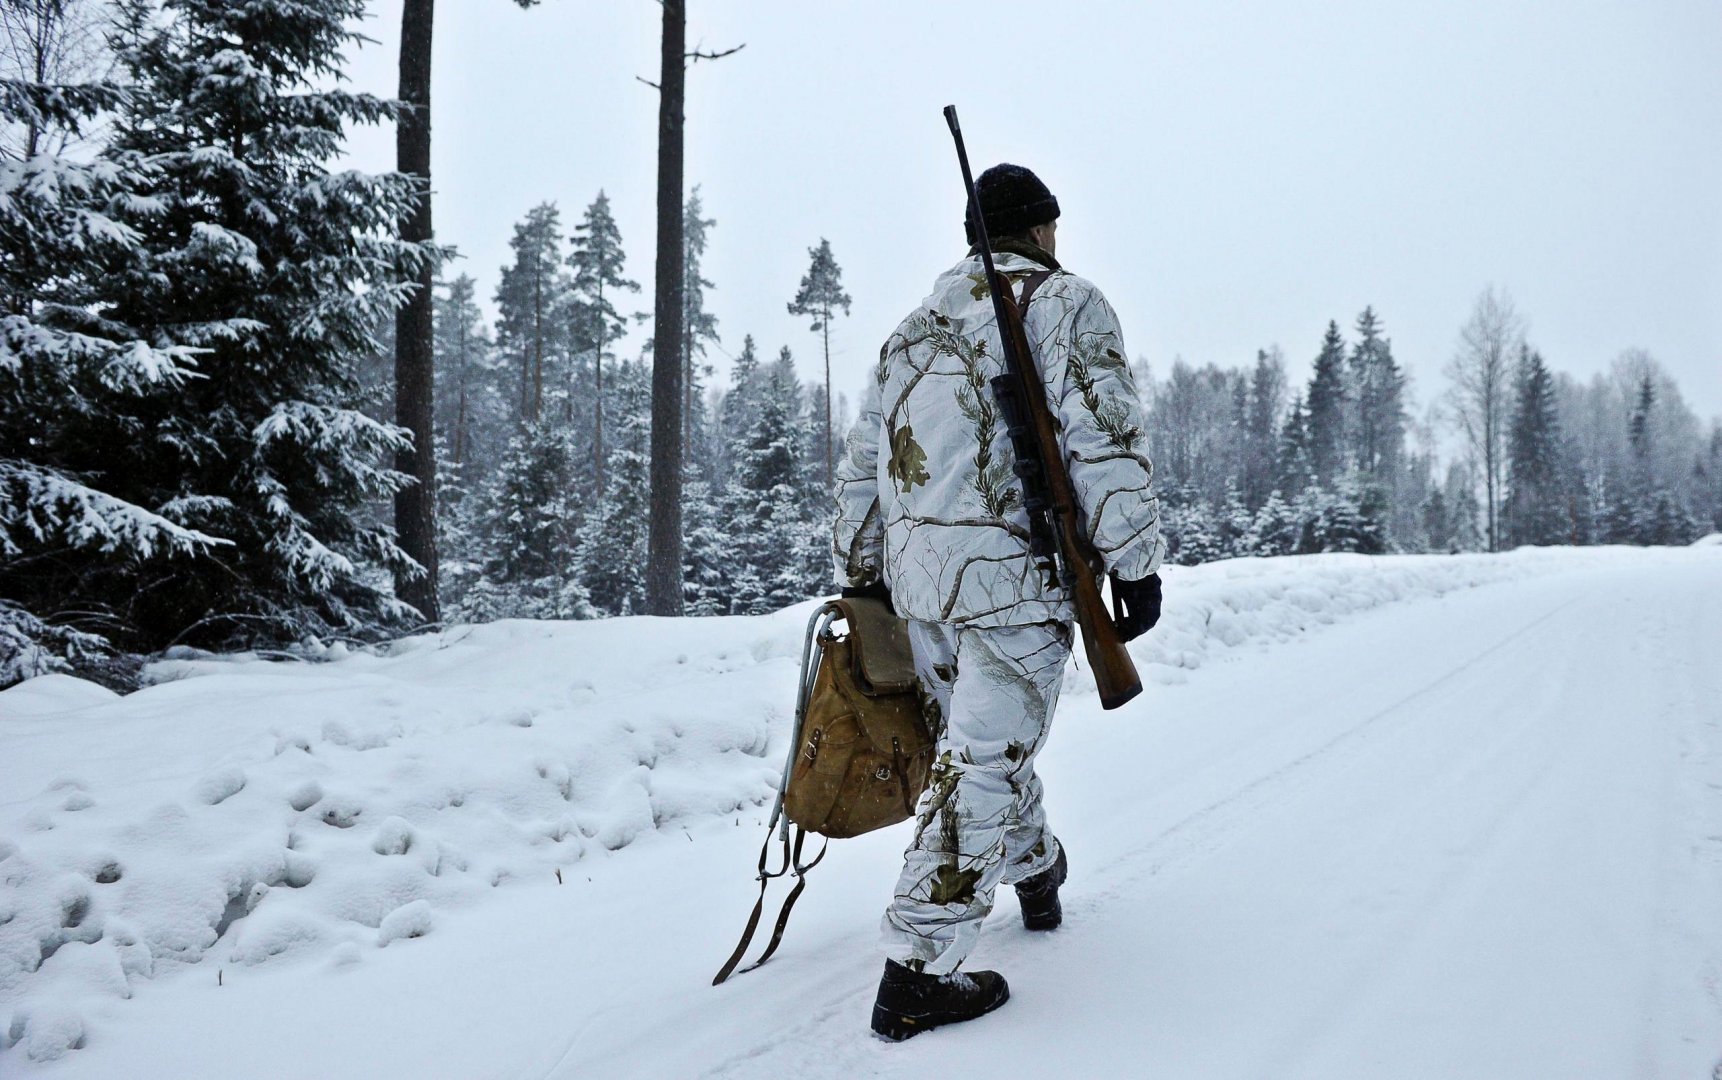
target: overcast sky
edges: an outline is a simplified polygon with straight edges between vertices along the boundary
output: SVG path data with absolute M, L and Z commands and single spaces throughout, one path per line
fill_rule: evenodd
M 1413 378 L 1418 412 L 1439 392 L 1458 329 L 1485 283 L 1506 288 L 1528 320 L 1530 338 L 1555 368 L 1588 377 L 1629 346 L 1647 349 L 1672 372 L 1702 416 L 1722 415 L 1722 3 L 1712 0 L 1387 3 L 868 2 L 690 0 L 689 41 L 743 52 L 688 73 L 687 175 L 718 222 L 705 268 L 726 354 L 750 332 L 767 352 L 789 343 L 808 378 L 818 373 L 818 338 L 785 312 L 815 243 L 829 237 L 855 306 L 833 331 L 834 381 L 851 399 L 882 339 L 961 251 L 962 186 L 940 107 L 957 103 L 976 168 L 1004 159 L 1033 167 L 1061 200 L 1060 255 L 1067 268 L 1095 280 L 1118 308 L 1130 350 L 1163 374 L 1174 358 L 1239 366 L 1277 343 L 1301 383 L 1330 317 L 1346 326 L 1373 303 Z M 537 202 L 555 200 L 569 228 L 601 187 L 612 197 L 644 312 L 651 309 L 657 93 L 634 78 L 656 78 L 660 8 L 650 0 L 551 0 L 524 12 L 508 0 L 442 0 L 436 27 L 433 166 L 438 236 L 466 254 L 458 266 L 492 294 L 514 224 Z M 351 58 L 357 86 L 393 95 L 400 3 L 384 0 L 365 31 L 380 41 Z M 354 156 L 366 167 L 392 166 L 392 132 L 357 135 Z

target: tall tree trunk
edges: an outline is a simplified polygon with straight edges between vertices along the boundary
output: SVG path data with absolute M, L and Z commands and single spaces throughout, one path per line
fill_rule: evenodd
M 682 614 L 681 459 L 681 344 L 684 294 L 683 123 L 685 73 L 685 0 L 663 0 L 657 193 L 657 235 L 649 523 L 646 601 L 649 614 L 673 616 Z
M 595 358 L 595 391 L 594 402 L 595 424 L 593 469 L 597 498 L 602 499 L 604 493 L 603 422 L 603 375 L 602 366 L 607 334 L 607 325 L 603 303 L 603 281 L 600 273 L 597 294 L 597 316 L 598 334 Z
M 469 372 L 468 363 L 468 327 L 465 313 L 460 314 L 459 341 L 459 392 L 455 441 L 453 451 L 454 465 L 459 466 L 464 463 L 467 438 L 467 393 Z
M 418 578 L 397 573 L 396 594 L 419 611 L 427 623 L 439 623 L 435 459 L 433 425 L 434 375 L 432 265 L 428 259 L 418 271 L 415 290 L 397 314 L 395 370 L 397 423 L 412 432 L 413 448 L 397 452 L 396 468 L 414 477 L 415 483 L 395 495 L 396 529 L 402 549 L 425 570 Z M 434 0 L 405 0 L 399 61 L 399 98 L 407 106 L 397 124 L 397 170 L 416 178 L 421 196 L 398 224 L 402 240 L 425 243 L 433 238 L 430 177 L 431 155 L 431 123 L 430 102 Z
M 825 326 L 825 491 L 832 489 L 832 305 L 825 305 L 825 316 L 821 321 Z

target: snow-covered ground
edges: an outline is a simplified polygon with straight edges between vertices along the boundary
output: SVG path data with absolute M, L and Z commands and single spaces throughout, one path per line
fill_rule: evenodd
M 0 1077 L 921 1077 L 983 1053 L 1018 1075 L 1230 1077 L 1708 1077 L 1722 1059 L 1722 545 L 1679 550 L 1525 550 L 1501 556 L 1249 559 L 1168 571 L 1165 622 L 1135 649 L 1150 689 L 1127 709 L 1103 714 L 1085 672 L 1074 671 L 1043 763 L 1050 819 L 1072 852 L 1063 930 L 1027 935 L 1006 889 L 974 961 L 1010 976 L 1013 1001 L 990 1018 L 890 1046 L 867 1036 L 878 916 L 893 884 L 906 826 L 838 844 L 812 877 L 778 960 L 719 989 L 708 986 L 754 900 L 753 865 L 784 745 L 806 605 L 762 618 L 490 624 L 311 663 L 188 657 L 155 665 L 153 687 L 121 699 L 79 680 L 47 676 L 0 693 Z

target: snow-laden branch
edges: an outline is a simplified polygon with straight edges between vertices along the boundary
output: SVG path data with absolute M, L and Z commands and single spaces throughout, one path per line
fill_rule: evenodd
M 196 554 L 232 542 L 180 525 L 166 517 L 101 491 L 65 473 L 39 465 L 13 461 L 0 461 L 0 554 L 13 557 L 23 554 L 23 540 L 41 543 L 64 542 L 77 549 L 92 549 L 106 553 L 124 551 L 143 559 L 170 553 Z

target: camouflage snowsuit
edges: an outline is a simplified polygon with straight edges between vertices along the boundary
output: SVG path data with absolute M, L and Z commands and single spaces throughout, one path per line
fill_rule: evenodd
M 884 581 L 909 628 L 919 676 L 944 718 L 939 761 L 919 809 L 916 832 L 883 927 L 887 955 L 937 975 L 957 969 L 972 947 L 998 884 L 1012 884 L 1051 866 L 1059 845 L 1046 826 L 1034 760 L 1045 739 L 1072 643 L 1070 599 L 1061 585 L 1047 583 L 1029 559 L 1028 524 L 1010 442 L 987 380 L 1003 371 L 1000 340 L 980 259 L 973 255 L 938 277 L 932 294 L 900 324 L 883 348 L 837 471 L 834 553 L 838 582 L 858 586 Z M 1020 295 L 1024 278 L 1046 267 L 1056 272 L 1037 288 L 1024 325 L 1044 380 L 1088 532 L 1109 569 L 1130 580 L 1155 572 L 1163 555 L 1140 410 L 1114 312 L 1097 289 L 1031 246 L 1002 243 L 995 263 Z

